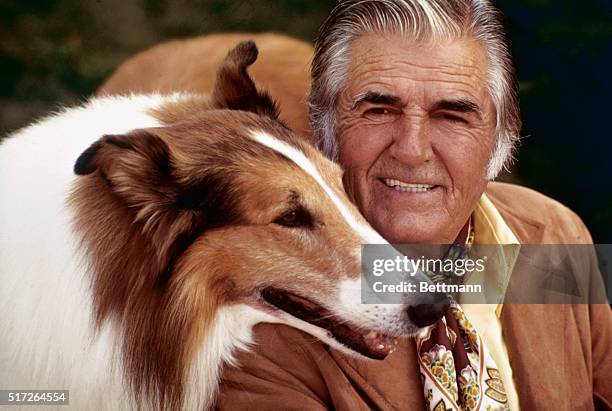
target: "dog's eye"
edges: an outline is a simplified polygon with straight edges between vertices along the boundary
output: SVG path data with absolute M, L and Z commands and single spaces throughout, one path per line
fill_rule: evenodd
M 274 224 L 276 224 L 287 227 L 311 227 L 313 223 L 312 217 L 308 211 L 302 208 L 299 208 L 288 211 L 274 220 Z

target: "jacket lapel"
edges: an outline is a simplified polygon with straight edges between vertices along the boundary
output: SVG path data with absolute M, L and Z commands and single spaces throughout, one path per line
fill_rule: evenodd
M 506 223 L 518 238 L 521 244 L 540 244 L 543 238 L 545 226 L 541 223 L 524 215 L 518 216 L 514 211 L 509 208 L 492 192 L 487 191 L 487 195 L 499 211 Z

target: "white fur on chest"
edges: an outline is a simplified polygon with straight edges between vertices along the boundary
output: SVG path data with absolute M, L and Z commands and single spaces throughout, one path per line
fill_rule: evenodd
M 127 406 L 124 396 L 125 389 L 119 364 L 118 336 L 110 323 L 96 333 L 93 328 L 91 299 L 87 262 L 78 250 L 77 240 L 71 231 L 72 215 L 66 204 L 74 178 L 73 167 L 79 155 L 90 145 L 105 134 L 120 134 L 136 128 L 159 126 L 158 122 L 146 112 L 162 103 L 160 95 L 97 99 L 79 108 L 67 110 L 20 131 L 6 139 L 0 146 L 0 288 L 0 385 L 2 389 L 69 389 L 71 406 L 82 409 L 118 409 Z

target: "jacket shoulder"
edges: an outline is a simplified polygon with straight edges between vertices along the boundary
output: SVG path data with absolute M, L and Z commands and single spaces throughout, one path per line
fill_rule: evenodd
M 546 243 L 564 243 L 569 244 L 592 243 L 591 235 L 582 220 L 577 214 L 562 203 L 532 189 L 514 184 L 496 182 L 492 182 L 487 185 L 486 193 L 488 197 L 498 210 L 506 222 L 523 243 L 541 242 Z M 535 241 L 535 232 L 538 232 L 539 241 Z

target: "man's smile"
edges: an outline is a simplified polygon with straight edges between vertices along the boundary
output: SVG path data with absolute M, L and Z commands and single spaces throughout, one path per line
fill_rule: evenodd
M 388 187 L 393 189 L 397 191 L 413 193 L 425 193 L 439 187 L 438 185 L 425 183 L 407 182 L 396 179 L 388 178 L 382 178 L 381 181 Z
M 377 214 L 382 217 L 389 218 L 396 223 L 410 221 L 414 224 L 414 217 L 413 213 L 431 212 L 438 209 L 444 202 L 445 186 L 437 184 L 430 180 L 411 178 L 400 179 L 396 178 L 378 177 L 372 181 L 370 198 L 373 202 L 372 205 L 376 204 L 375 209 Z M 411 214 L 409 219 L 406 213 Z

